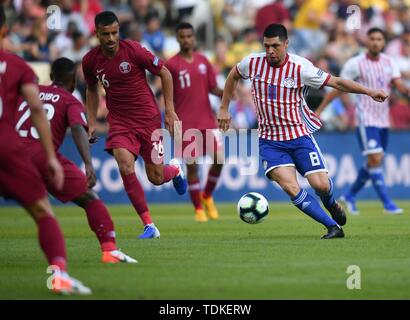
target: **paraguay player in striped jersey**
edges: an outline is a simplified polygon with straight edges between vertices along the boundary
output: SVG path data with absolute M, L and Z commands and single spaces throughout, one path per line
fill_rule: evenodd
M 346 194 L 341 199 L 346 205 L 351 214 L 358 214 L 355 199 L 357 194 L 370 178 L 377 194 L 383 204 L 384 211 L 389 214 L 400 214 L 404 211 L 395 204 L 387 194 L 382 168 L 383 153 L 387 146 L 389 121 L 389 104 L 387 100 L 382 103 L 378 103 L 366 96 L 358 96 L 356 100 L 357 128 L 357 134 L 360 147 L 363 155 L 367 157 L 367 161 L 359 171 L 357 178 Z M 342 70 L 341 76 L 348 79 L 354 80 L 373 89 L 380 88 L 388 92 L 391 90 L 391 85 L 395 86 L 399 92 L 408 97 L 410 96 L 410 90 L 404 83 L 400 77 L 400 72 L 395 60 L 381 52 L 385 45 L 385 35 L 382 29 L 376 28 L 371 28 L 367 34 L 367 52 L 353 57 L 347 61 Z M 321 104 L 316 111 L 318 114 L 337 96 L 341 94 L 341 91 L 334 90 L 326 95 Z
M 325 86 L 330 86 L 343 91 L 368 95 L 377 101 L 384 101 L 388 96 L 381 90 L 369 89 L 353 81 L 332 76 L 314 66 L 311 62 L 304 58 L 296 55 L 287 53 L 288 41 L 286 28 L 279 24 L 272 24 L 265 28 L 263 42 L 266 52 L 247 56 L 231 70 L 225 85 L 221 108 L 218 115 L 219 128 L 224 131 L 229 128 L 231 117 L 228 110 L 228 106 L 236 84 L 241 78 L 250 80 L 252 84 L 252 94 L 257 110 L 257 115 L 259 127 L 259 148 L 266 176 L 271 180 L 277 182 L 280 186 L 290 197 L 294 205 L 310 217 L 326 226 L 329 232 L 321 238 L 326 239 L 344 237 L 344 232 L 340 226 L 346 224 L 346 216 L 343 209 L 336 201 L 333 194 L 333 182 L 329 179 L 327 168 L 321 152 L 312 135 L 322 125 L 317 117 L 308 107 L 304 98 L 309 87 L 318 88 Z M 309 194 L 299 186 L 296 176 L 296 170 L 307 178 L 308 182 L 320 197 L 325 207 L 331 214 L 332 218 L 323 210 L 316 198 Z

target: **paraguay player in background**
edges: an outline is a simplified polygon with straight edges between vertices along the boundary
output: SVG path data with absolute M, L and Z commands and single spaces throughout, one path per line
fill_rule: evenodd
M 69 276 L 67 272 L 67 265 L 66 248 L 63 235 L 59 225 L 53 214 L 41 176 L 27 155 L 20 138 L 16 132 L 14 119 L 18 108 L 17 103 L 21 95 L 25 98 L 31 112 L 29 116 L 38 134 L 45 153 L 44 159 L 46 171 L 51 183 L 56 190 L 62 189 L 64 174 L 61 166 L 55 155 L 51 134 L 42 104 L 38 96 L 39 92 L 36 82 L 36 76 L 29 66 L 20 58 L 14 55 L 2 51 L 2 40 L 7 31 L 4 10 L 0 4 L 0 138 L 0 196 L 13 199 L 23 206 L 37 224 L 39 244 L 47 259 L 50 266 L 53 266 L 53 290 L 58 293 L 75 294 L 90 294 L 91 290 L 75 279 Z M 20 258 L 24 259 L 24 255 Z
M 176 29 L 176 37 L 180 47 L 180 52 L 167 61 L 166 65 L 173 77 L 174 98 L 175 110 L 181 122 L 182 130 L 182 137 L 188 131 L 193 134 L 188 141 L 182 141 L 182 155 L 187 164 L 187 172 L 188 188 L 195 211 L 195 220 L 199 222 L 206 222 L 209 218 L 214 220 L 218 218 L 218 212 L 213 200 L 212 194 L 217 184 L 223 165 L 218 163 L 223 151 L 222 142 L 216 119 L 211 108 L 209 93 L 222 97 L 223 91 L 217 87 L 216 77 L 211 65 L 205 56 L 195 51 L 195 37 L 192 25 L 188 23 L 180 23 Z M 213 161 L 208 174 L 207 182 L 202 193 L 199 179 L 197 158 L 207 154 L 211 155 Z M 206 209 L 206 214 L 203 209 L 201 201 Z M 194 133 L 192 129 L 197 129 Z
M 265 28 L 263 42 L 266 52 L 252 54 L 246 57 L 231 70 L 225 85 L 221 108 L 218 117 L 219 127 L 224 131 L 229 128 L 231 117 L 228 110 L 228 106 L 236 85 L 241 78 L 250 79 L 252 86 L 252 93 L 257 110 L 259 137 L 259 150 L 266 176 L 279 184 L 282 189 L 289 195 L 294 205 L 310 217 L 326 226 L 328 233 L 321 238 L 327 239 L 344 237 L 344 232 L 340 226 L 346 224 L 346 216 L 344 210 L 336 201 L 333 192 L 333 183 L 329 177 L 322 154 L 312 134 L 321 127 L 320 119 L 308 108 L 304 97 L 310 87 L 319 88 L 327 85 L 343 91 L 368 95 L 376 101 L 384 101 L 388 96 L 381 90 L 369 89 L 353 81 L 332 76 L 317 68 L 308 60 L 297 55 L 287 53 L 288 42 L 287 31 L 283 25 L 277 24 L 272 24 Z M 307 179 L 332 217 L 328 216 L 316 199 L 299 186 L 296 176 L 296 170 Z
M 150 212 L 146 203 L 144 191 L 135 173 L 135 161 L 138 156 L 142 156 L 149 181 L 155 185 L 161 185 L 172 180 L 177 193 L 185 194 L 187 186 L 183 171 L 178 161 L 172 159 L 170 165 L 163 165 L 164 149 L 160 132 L 161 126 L 161 116 L 152 92 L 147 82 L 146 75 L 146 69 L 161 78 L 165 101 L 165 126 L 173 135 L 174 125 L 179 132 L 178 118 L 174 110 L 173 98 L 172 77 L 162 61 L 135 41 L 119 39 L 119 21 L 114 13 L 107 11 L 98 14 L 95 18 L 96 35 L 99 40 L 100 45 L 88 52 L 83 59 L 82 65 L 87 86 L 86 103 L 90 137 L 94 138 L 96 127 L 96 117 L 99 104 L 98 83 L 102 84 L 106 92 L 107 106 L 109 112 L 107 118 L 110 127 L 106 141 L 106 151 L 113 155 L 118 165 L 125 189 L 130 200 L 141 219 L 144 225 L 144 232 L 138 237 L 143 239 L 160 237 L 159 231 L 152 221 Z
M 85 210 L 89 225 L 96 235 L 102 251 L 102 262 L 107 263 L 136 263 L 137 261 L 117 249 L 114 225 L 110 215 L 104 204 L 92 189 L 96 182 L 95 172 L 92 165 L 87 132 L 88 128 L 84 112 L 84 106 L 71 94 L 74 90 L 76 83 L 76 66 L 72 61 L 66 58 L 59 58 L 52 63 L 51 70 L 51 76 L 52 84 L 48 86 L 39 86 L 40 92 L 40 99 L 44 102 L 43 106 L 47 112 L 47 117 L 50 123 L 53 140 L 58 159 L 64 170 L 64 183 L 61 191 L 55 188 L 47 176 L 46 156 L 39 143 L 37 133 L 32 126 L 32 121 L 27 118 L 28 113 L 27 104 L 24 100 L 19 106 L 16 122 L 16 128 L 21 136 L 26 155 L 32 157 L 32 161 L 38 169 L 49 192 L 57 199 L 63 202 L 73 202 Z M 66 132 L 69 127 L 75 143 L 85 165 L 86 176 L 75 164 L 62 155 L 58 151 L 63 142 Z
M 357 178 L 346 194 L 341 198 L 351 214 L 359 214 L 356 204 L 356 196 L 370 178 L 377 194 L 383 204 L 384 212 L 391 214 L 400 214 L 404 211 L 396 205 L 388 195 L 384 179 L 382 164 L 384 152 L 388 142 L 388 129 L 390 125 L 389 108 L 388 99 L 381 103 L 376 102 L 367 96 L 362 95 L 357 97 L 356 102 L 357 134 L 360 147 L 363 155 L 367 158 L 367 162 L 360 168 Z M 372 89 L 382 89 L 389 93 L 392 85 L 396 87 L 398 91 L 407 97 L 410 97 L 410 90 L 402 81 L 399 69 L 394 59 L 381 52 L 385 45 L 385 32 L 378 28 L 371 28 L 367 33 L 367 52 L 351 58 L 346 63 L 341 72 L 341 77 L 354 80 Z M 343 93 L 334 89 L 325 96 L 322 102 L 316 111 L 318 115 L 336 97 Z

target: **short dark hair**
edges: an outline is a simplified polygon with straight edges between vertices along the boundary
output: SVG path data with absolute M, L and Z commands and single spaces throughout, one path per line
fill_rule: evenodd
M 269 24 L 265 29 L 263 35 L 264 37 L 269 38 L 280 37 L 278 38 L 282 41 L 286 41 L 288 39 L 287 30 L 282 24 Z
M 0 5 L 0 28 L 4 26 L 6 23 L 6 19 L 4 10 L 3 5 Z
M 75 63 L 71 60 L 67 58 L 63 57 L 55 60 L 52 64 L 51 68 L 51 72 L 55 80 L 65 81 L 68 77 L 72 76 L 73 73 L 75 73 L 76 67 Z
M 155 12 L 148 13 L 145 18 L 144 20 L 147 25 L 151 20 L 159 20 L 160 18 L 158 13 L 154 11 Z
M 178 24 L 176 28 L 176 32 L 178 32 L 180 30 L 185 29 L 189 29 L 193 30 L 194 29 L 192 25 L 190 23 L 186 22 L 182 22 Z
M 116 15 L 111 11 L 104 11 L 102 12 L 101 12 L 95 16 L 95 28 L 98 29 L 96 28 L 100 25 L 105 26 L 113 24 L 115 22 L 117 22 L 119 25 L 119 21 Z
M 386 40 L 386 35 L 385 31 L 380 28 L 376 27 L 374 27 L 370 28 L 367 32 L 367 36 L 371 36 L 370 35 L 377 32 L 382 34 L 385 40 Z
M 84 36 L 82 32 L 80 31 L 75 31 L 71 36 L 73 41 L 75 42 L 76 41 Z

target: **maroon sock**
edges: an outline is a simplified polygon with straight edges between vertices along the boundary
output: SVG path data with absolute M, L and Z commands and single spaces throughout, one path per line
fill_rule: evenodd
M 192 202 L 196 210 L 201 209 L 202 209 L 202 206 L 200 198 L 200 181 L 198 180 L 188 181 L 188 188 L 191 199 Z
M 173 165 L 164 165 L 163 168 L 163 183 L 165 183 L 171 180 L 176 176 L 178 175 L 179 171 L 178 167 L 177 167 Z
M 219 180 L 220 175 L 220 171 L 214 171 L 213 172 L 212 167 L 209 172 L 207 182 L 204 190 L 203 195 L 205 198 L 209 198 L 212 194 Z
M 132 204 L 139 215 L 144 225 L 153 223 L 148 209 L 146 201 L 144 192 L 142 187 L 137 178 L 135 172 L 125 176 L 122 176 L 124 187 Z
M 114 225 L 110 215 L 107 209 L 102 201 L 97 199 L 88 203 L 85 209 L 87 216 L 88 222 L 91 229 L 96 235 L 99 242 L 101 246 L 102 251 L 111 251 L 117 249 L 116 245 Z
M 38 235 L 40 246 L 47 258 L 49 265 L 54 265 L 58 267 L 62 271 L 66 271 L 66 249 L 63 235 L 59 225 L 55 217 L 49 214 L 37 220 L 38 231 Z

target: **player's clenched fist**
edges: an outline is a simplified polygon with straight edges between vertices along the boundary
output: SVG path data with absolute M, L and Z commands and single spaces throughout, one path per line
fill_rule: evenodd
M 95 171 L 92 165 L 90 164 L 86 164 L 85 167 L 86 174 L 88 187 L 91 188 L 93 188 L 96 184 L 96 176 Z
M 389 95 L 387 94 L 382 90 L 373 90 L 370 95 L 372 98 L 374 100 L 378 102 L 382 102 L 386 100 L 387 99 Z
M 174 112 L 166 112 L 165 115 L 165 121 L 164 119 L 165 124 L 165 128 L 170 132 L 171 136 L 175 136 L 174 135 L 178 136 L 180 133 L 180 124 L 179 119 L 176 113 Z
M 96 135 L 96 125 L 89 124 L 88 135 L 89 143 L 92 144 L 97 142 L 98 141 L 98 137 Z
M 226 131 L 229 129 L 231 118 L 229 111 L 221 109 L 219 112 L 217 117 L 219 128 L 222 131 Z

